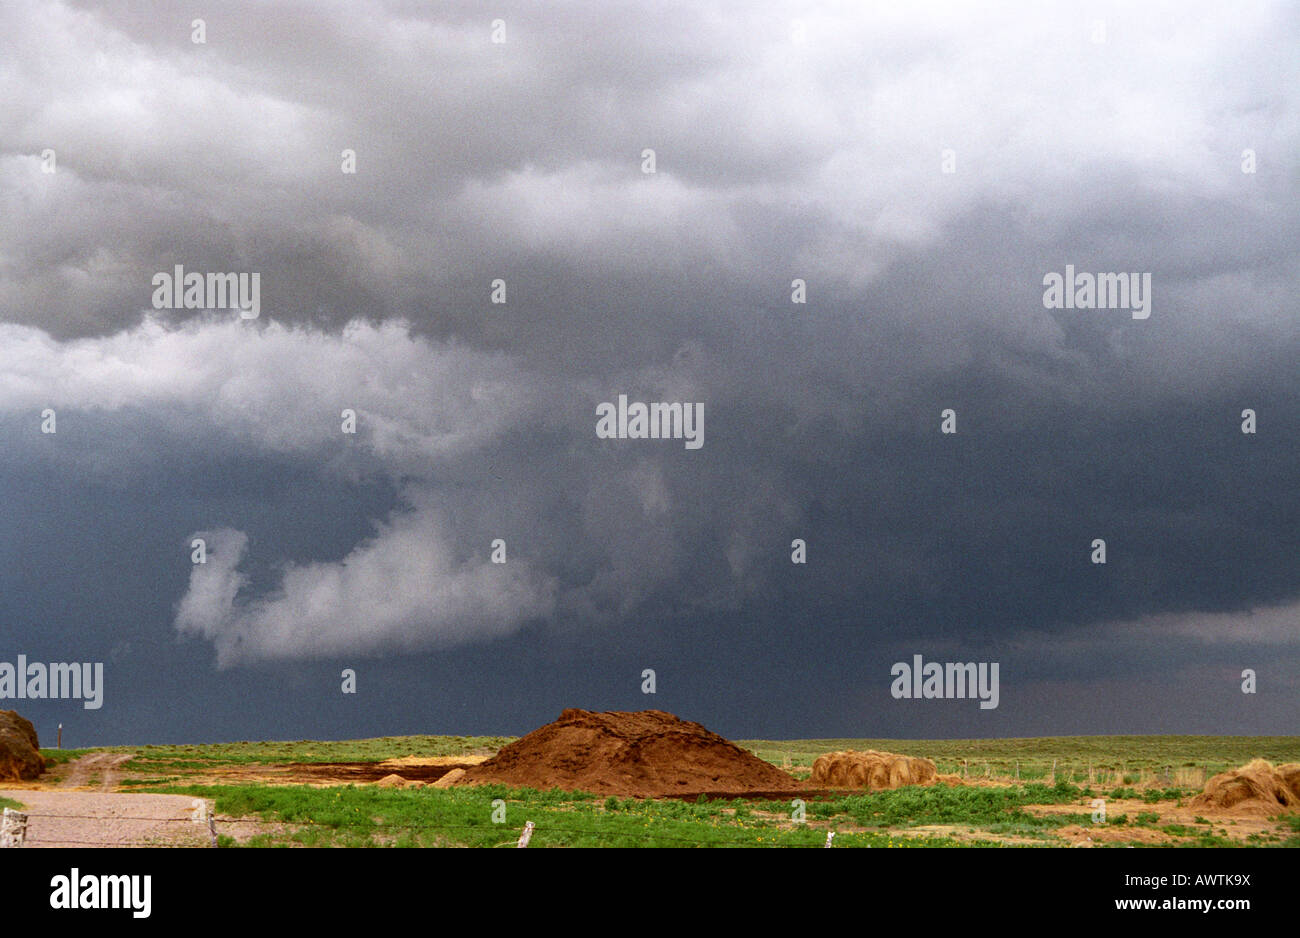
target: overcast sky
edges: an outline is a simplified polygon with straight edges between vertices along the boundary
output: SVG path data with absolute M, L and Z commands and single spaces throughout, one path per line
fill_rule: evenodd
M 8 2 L 0 19 L 0 660 L 104 661 L 105 703 L 15 701 L 45 739 L 62 720 L 67 744 L 526 732 L 567 708 L 668 710 L 734 737 L 946 737 L 1110 733 L 1300 733 L 1300 299 L 1300 6 L 1280 3 L 1055 4 L 222 2 Z M 890 666 L 913 658 L 1000 663 L 1000 705 L 892 699 Z M 596 405 L 618 398 L 703 403 L 706 442 L 596 438 Z M 153 308 L 153 277 L 174 270 L 260 274 L 260 312 Z M 1066 270 L 1151 273 L 1152 310 L 1045 308 L 1043 278 Z M 207 540 L 207 564 L 190 563 L 193 538 Z M 342 669 L 357 671 L 357 694 L 341 693 Z M 1242 694 L 1242 670 L 1257 671 L 1258 693 Z M 807 564 L 791 563 L 793 539 L 807 541 Z M 342 433 L 342 410 L 357 412 L 357 433 Z

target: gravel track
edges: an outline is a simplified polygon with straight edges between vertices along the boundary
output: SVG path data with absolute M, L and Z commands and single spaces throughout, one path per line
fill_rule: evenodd
M 93 753 L 74 761 L 57 789 L 0 789 L 0 796 L 19 802 L 29 817 L 24 848 L 69 847 L 178 846 L 211 847 L 211 839 L 207 824 L 193 821 L 196 798 L 180 795 L 113 792 L 121 764 L 131 758 L 131 754 Z M 93 782 L 100 790 L 83 790 Z

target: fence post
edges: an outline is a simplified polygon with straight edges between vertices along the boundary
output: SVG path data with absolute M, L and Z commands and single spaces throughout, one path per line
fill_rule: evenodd
M 218 847 L 218 837 L 215 825 L 215 818 L 210 814 L 208 814 L 207 819 L 208 826 L 211 838 L 211 847 L 216 848 Z
M 527 848 L 534 829 L 534 822 L 527 821 L 517 844 L 517 848 Z
M 24 842 L 28 820 L 28 815 L 9 808 L 5 808 L 3 812 L 3 819 L 0 823 L 0 848 L 14 848 L 21 847 Z
M 835 831 L 831 830 L 827 830 L 827 837 L 824 846 L 826 848 L 832 847 L 832 842 L 835 835 Z

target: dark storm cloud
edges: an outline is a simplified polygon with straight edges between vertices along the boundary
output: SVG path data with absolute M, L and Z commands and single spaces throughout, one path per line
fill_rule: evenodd
M 563 672 L 574 655 L 660 655 L 701 707 L 734 724 L 785 685 L 770 650 L 826 686 L 799 706 L 846 728 L 887 688 L 888 662 L 924 647 L 1004 661 L 1007 682 L 1158 680 L 1221 666 L 1225 646 L 1295 664 L 1297 641 L 1272 623 L 1300 597 L 1296 526 L 1298 147 L 1297 14 L 1286 7 L 1103 9 L 1108 41 L 1090 42 L 1091 20 L 1023 5 L 978 12 L 939 6 L 907 13 L 820 6 L 508 5 L 488 16 L 479 5 L 232 3 L 198 13 L 163 3 L 30 3 L 0 11 L 0 410 L 16 441 L 0 467 L 14 481 L 55 459 L 63 487 L 85 477 L 130 500 L 153 478 L 169 537 L 126 550 L 120 563 L 168 569 L 165 602 L 151 598 L 153 630 L 211 643 L 222 666 L 431 651 L 512 667 L 473 648 L 537 649 Z M 194 491 L 159 481 L 156 466 L 193 475 L 212 446 L 256 479 L 281 470 L 361 498 L 335 531 L 304 541 L 253 520 L 271 496 L 254 481 L 220 512 L 184 510 Z M 189 270 L 261 272 L 262 322 L 150 309 L 151 276 L 180 262 Z M 594 406 L 617 396 L 705 402 L 706 446 L 596 440 Z M 1044 309 L 1042 277 L 1065 269 L 1152 272 L 1153 313 Z M 744 702 L 708 701 L 708 673 L 767 682 Z M 191 535 L 205 532 L 218 547 L 213 564 L 173 576 Z M 1032 724 L 1007 690 L 990 733 Z M 486 559 L 496 537 L 509 544 L 508 578 Z M 360 414 L 355 441 L 337 432 L 343 407 Z M 59 434 L 38 434 L 42 408 L 59 410 Z M 1107 566 L 1087 562 L 1092 538 L 1108 539 Z M 788 562 L 794 537 L 810 544 L 806 568 Z M 958 411 L 958 435 L 937 432 L 945 407 Z M 808 281 L 808 305 L 790 304 L 792 278 Z M 1258 435 L 1238 431 L 1245 407 L 1259 412 Z M 495 277 L 508 282 L 508 305 L 488 302 Z M 358 173 L 340 173 L 341 150 L 356 149 Z M 207 43 L 190 42 L 192 17 L 205 17 Z M 41 518 L 40 504 L 23 503 L 12 523 Z M 506 44 L 489 42 L 494 17 L 506 20 Z M 657 174 L 639 171 L 645 147 L 656 150 Z M 57 173 L 41 172 L 43 149 L 57 151 Z M 1258 172 L 1240 171 L 1245 149 L 1257 153 Z M 954 150 L 957 172 L 940 173 L 944 149 Z M 785 646 L 792 620 L 808 640 Z

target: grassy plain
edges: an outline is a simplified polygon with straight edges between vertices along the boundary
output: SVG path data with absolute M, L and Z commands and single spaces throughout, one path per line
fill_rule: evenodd
M 1300 737 L 1139 736 L 919 741 L 873 739 L 751 740 L 739 744 L 803 777 L 817 755 L 838 749 L 882 749 L 934 758 L 942 774 L 965 775 L 965 783 L 866 793 L 810 793 L 804 801 L 625 799 L 574 792 L 482 787 L 389 789 L 370 784 L 293 784 L 257 777 L 258 770 L 291 764 L 361 763 L 490 754 L 511 740 L 507 737 L 405 736 L 343 741 L 250 742 L 112 747 L 106 751 L 132 753 L 114 787 L 121 791 L 154 791 L 214 799 L 222 846 L 506 847 L 515 844 L 526 820 L 535 822 L 531 846 L 822 847 L 832 830 L 836 847 L 1041 846 L 1080 843 L 1090 846 L 1300 846 L 1300 816 L 1255 820 L 1199 817 L 1186 804 L 1211 774 L 1261 756 L 1275 762 L 1300 761 Z M 1092 820 L 1095 799 L 1105 799 L 1111 806 L 1104 826 Z M 64 760 L 100 750 L 45 751 Z M 213 780 L 240 772 L 238 784 Z

